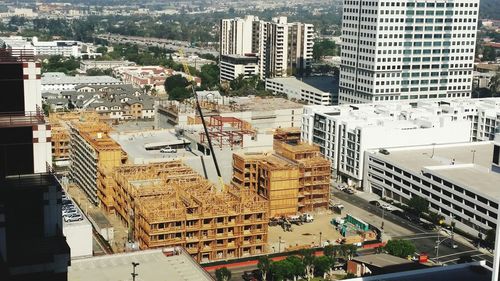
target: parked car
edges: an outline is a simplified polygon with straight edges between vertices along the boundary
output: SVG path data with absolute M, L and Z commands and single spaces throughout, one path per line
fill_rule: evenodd
M 169 147 L 165 148 L 160 149 L 160 153 L 177 153 L 177 150 L 175 149 L 173 149 Z
M 301 218 L 303 222 L 309 223 L 314 221 L 314 216 L 310 214 L 306 213 L 305 213 L 303 214 L 302 214 Z
M 369 201 L 369 204 L 373 205 L 377 207 L 380 207 L 381 205 L 381 203 L 377 200 L 371 200 L 373 201 Z
M 383 209 L 387 211 L 390 211 L 391 212 L 396 210 L 395 207 L 392 206 L 392 205 L 385 203 L 383 203 L 379 206 Z
M 344 191 L 349 194 L 351 194 L 351 195 L 355 193 L 355 190 L 351 188 L 346 188 Z

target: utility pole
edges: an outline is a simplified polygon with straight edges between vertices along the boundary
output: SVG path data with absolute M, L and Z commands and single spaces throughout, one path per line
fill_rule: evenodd
M 385 214 L 385 210 L 386 209 L 382 208 L 382 218 L 381 229 L 383 232 L 384 226 Z
M 455 247 L 454 236 L 454 216 L 455 215 L 451 214 L 451 241 L 452 248 Z
M 319 232 L 319 246 L 322 247 L 322 232 Z
M 138 275 L 139 274 L 135 272 L 137 271 L 135 271 L 137 266 L 141 264 L 140 263 L 132 262 L 133 270 L 132 274 L 131 272 L 132 278 L 132 280 L 135 281 L 135 279 Z

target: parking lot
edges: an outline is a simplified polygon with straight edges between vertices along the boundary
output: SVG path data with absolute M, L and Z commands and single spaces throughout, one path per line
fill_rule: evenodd
M 65 192 L 63 192 L 62 197 L 62 213 L 63 221 L 67 223 L 82 221 L 83 220 L 83 216 L 80 210 L 69 197 Z

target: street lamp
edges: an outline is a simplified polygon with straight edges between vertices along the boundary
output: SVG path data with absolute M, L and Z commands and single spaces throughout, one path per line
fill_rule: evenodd
M 279 252 L 280 254 L 281 250 L 281 236 L 279 236 L 278 253 Z
M 132 280 L 135 281 L 135 277 L 138 276 L 138 273 L 135 272 L 136 267 L 139 265 L 140 265 L 140 263 L 132 262 L 133 269 L 133 273 L 131 273 L 132 277 Z
M 472 164 L 474 164 L 475 160 L 475 156 L 476 150 L 474 149 L 472 150 L 471 151 L 473 155 L 472 160 Z
M 322 232 L 319 232 L 319 245 L 321 248 L 322 244 Z

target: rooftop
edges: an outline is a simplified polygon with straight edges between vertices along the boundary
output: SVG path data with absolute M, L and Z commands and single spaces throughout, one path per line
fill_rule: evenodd
M 500 197 L 500 189 L 497 188 L 500 181 L 500 174 L 490 171 L 491 167 L 493 155 L 493 142 L 477 142 L 475 143 L 468 143 L 410 147 L 404 148 L 387 149 L 389 154 L 385 155 L 376 151 L 372 151 L 379 158 L 419 174 L 423 171 L 436 175 L 450 182 L 475 190 L 479 193 L 496 200 Z
M 283 98 L 263 98 L 252 96 L 246 97 L 230 97 L 225 99 L 224 104 L 228 104 L 231 105 L 232 101 L 235 104 L 231 106 L 221 106 L 220 111 L 223 112 L 246 111 L 267 111 L 274 110 L 299 108 L 303 108 L 303 105 Z
M 402 258 L 387 254 L 381 253 L 383 254 L 376 254 L 354 257 L 353 260 L 362 263 L 369 264 L 369 265 L 381 268 L 386 267 L 397 265 L 410 264 L 414 264 L 414 262 Z
M 277 78 L 267 79 L 274 82 L 286 84 L 294 87 L 301 88 L 311 91 L 319 91 L 327 93 L 338 93 L 338 83 L 335 77 L 331 76 L 316 76 L 314 77 L 306 77 L 298 79 L 294 77 Z
M 97 84 L 95 83 L 104 84 L 119 84 L 123 83 L 119 80 L 110 76 L 69 76 L 63 73 L 53 72 L 48 72 L 43 75 L 41 81 L 42 85 L 59 84 Z
M 460 264 L 441 267 L 435 267 L 423 269 L 373 276 L 364 277 L 349 279 L 351 281 L 425 281 L 431 280 L 448 281 L 490 281 L 492 273 L 489 269 L 484 266 L 484 262 L 478 262 L 476 263 Z
M 208 273 L 201 268 L 189 255 L 182 250 L 177 249 L 177 255 L 174 248 L 162 250 L 149 250 L 129 253 L 104 256 L 78 260 L 72 260 L 71 265 L 68 269 L 68 280 L 89 281 L 104 281 L 129 280 L 133 262 L 141 264 L 135 269 L 138 274 L 137 280 L 153 280 L 157 281 L 178 280 L 189 280 L 206 281 L 213 280 Z

